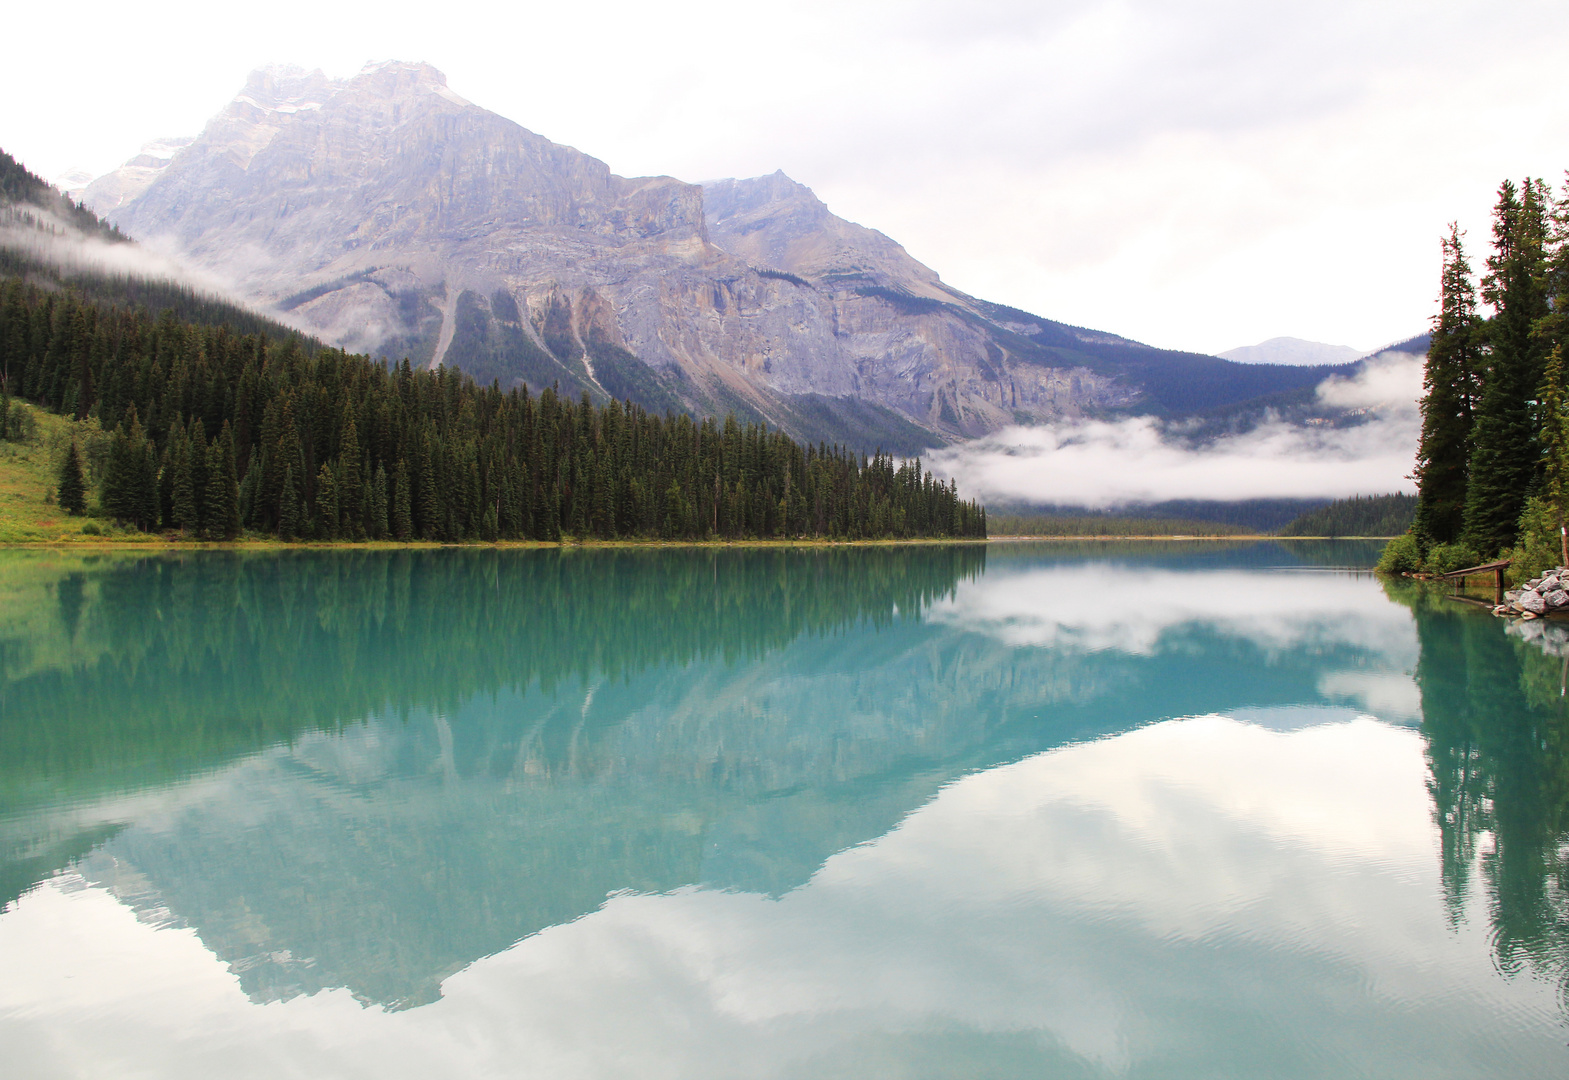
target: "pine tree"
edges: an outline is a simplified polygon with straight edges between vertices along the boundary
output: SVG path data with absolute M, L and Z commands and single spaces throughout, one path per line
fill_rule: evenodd
M 417 478 L 418 489 L 416 505 L 418 509 L 417 525 L 421 539 L 431 541 L 440 538 L 446 527 L 446 509 L 438 485 L 435 463 L 436 453 L 431 434 L 427 430 L 420 439 Z
M 389 531 L 388 479 L 384 467 L 378 463 L 371 486 L 368 511 L 369 523 L 368 534 L 372 540 L 385 540 Z
M 1419 501 L 1413 528 L 1423 546 L 1456 541 L 1463 529 L 1474 410 L 1478 392 L 1479 349 L 1475 291 L 1457 224 L 1452 224 L 1449 237 L 1441 241 L 1443 262 L 1439 312 L 1434 318 L 1424 374 L 1424 395 L 1421 402 L 1422 424 L 1415 476 L 1418 483 Z
M 233 434 L 229 423 L 225 420 L 219 433 L 220 455 L 220 466 L 223 486 L 221 503 L 217 508 L 216 520 L 221 526 L 221 539 L 232 540 L 239 536 L 242 528 L 239 500 L 239 486 L 237 476 L 237 458 Z M 214 525 L 214 530 L 218 529 L 220 525 Z
M 114 520 L 129 522 L 135 513 L 136 462 L 132 454 L 128 432 L 123 421 L 111 435 L 105 462 L 100 502 L 103 508 Z
M 136 494 L 137 515 L 135 520 L 138 527 L 146 531 L 156 530 L 159 520 L 159 487 L 160 471 L 155 447 L 151 439 L 141 436 L 139 440 L 138 471 Z
M 209 479 L 208 462 L 208 446 L 201 421 L 194 418 L 187 428 L 187 439 L 188 447 L 186 457 L 188 464 L 193 501 L 194 519 L 188 529 L 188 535 L 201 536 L 207 534 L 205 514 Z
M 1569 345 L 1569 179 L 1566 179 L 1562 195 L 1553 205 L 1549 214 L 1549 244 L 1544 266 L 1543 285 L 1549 308 L 1548 312 L 1537 320 L 1532 332 L 1541 348 L 1549 354 L 1554 347 Z
M 1542 287 L 1545 235 L 1545 187 L 1538 181 L 1526 181 L 1522 198 L 1510 180 L 1501 185 L 1494 221 L 1494 254 L 1488 259 L 1489 273 L 1483 282 L 1483 297 L 1496 311 L 1488 326 L 1487 339 L 1491 351 L 1477 408 L 1464 523 L 1464 538 L 1484 556 L 1509 549 L 1515 541 L 1519 517 L 1538 475 L 1540 457 L 1531 397 L 1542 382 L 1538 343 L 1531 337 L 1532 324 L 1545 313 L 1545 294 Z
M 413 535 L 413 525 L 409 473 L 405 459 L 399 458 L 396 467 L 394 481 L 394 502 L 391 525 L 394 537 L 401 541 L 408 541 Z
M 340 525 L 339 520 L 340 507 L 338 479 L 333 468 L 328 463 L 323 463 L 318 470 L 315 498 L 315 512 L 314 519 L 317 537 L 321 539 L 333 540 L 338 538 Z
M 340 515 L 340 529 L 346 539 L 361 540 L 366 536 L 361 461 L 361 454 L 356 425 L 352 414 L 346 405 L 339 446 L 336 474 Z
M 231 432 L 226 422 L 221 434 L 210 443 L 206 452 L 206 481 L 201 518 L 201 535 L 207 540 L 231 540 L 239 536 L 240 526 L 238 484 L 236 480 Z
M 170 483 L 172 524 L 190 536 L 197 535 L 199 523 L 198 500 L 199 494 L 195 481 L 191 458 L 193 452 L 192 441 L 186 437 L 184 427 L 178 424 L 171 431 L 167 468 L 173 472 Z
M 278 534 L 281 539 L 290 540 L 297 538 L 300 534 L 302 513 L 301 498 L 298 485 L 295 479 L 292 465 L 286 465 L 282 479 L 279 505 Z
M 1542 417 L 1541 439 L 1544 455 L 1544 473 L 1541 498 L 1559 535 L 1563 564 L 1569 567 L 1569 538 L 1565 532 L 1569 517 L 1566 499 L 1569 495 L 1569 397 L 1566 393 L 1562 347 L 1555 347 L 1549 358 L 1544 384 L 1538 392 Z
M 175 471 L 172 465 L 173 457 L 172 447 L 175 441 L 172 437 L 162 453 L 159 486 L 159 520 L 163 529 L 168 530 L 175 528 L 173 505 L 173 483 Z
M 145 530 L 156 528 L 158 516 L 158 470 L 149 441 L 145 436 L 133 405 L 111 439 L 103 483 L 102 505 L 113 518 L 136 528 Z
M 69 514 L 80 515 L 86 513 L 86 483 L 77 443 L 73 439 L 62 461 L 57 477 L 57 496 L 59 506 Z

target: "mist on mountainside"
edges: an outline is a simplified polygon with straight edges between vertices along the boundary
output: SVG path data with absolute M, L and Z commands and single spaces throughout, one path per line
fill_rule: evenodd
M 39 177 L 0 149 L 0 274 L 50 288 L 67 286 L 89 299 L 156 312 L 167 310 L 200 325 L 228 324 L 236 333 L 258 332 L 287 336 L 299 333 L 296 327 L 247 309 L 224 283 L 212 275 L 193 270 L 168 254 L 148 249 Z
M 210 292 L 222 292 L 222 286 L 207 275 L 193 272 L 174 259 L 146 249 L 125 239 L 113 240 L 95 232 L 84 231 L 77 223 L 48 208 L 27 204 L 0 204 L 0 247 L 6 254 L 5 269 L 13 269 L 12 263 L 35 263 L 67 278 L 86 274 L 120 276 L 178 283 Z
M 1023 503 L 1103 509 L 1180 500 L 1234 500 L 1268 498 L 1320 499 L 1409 490 L 1420 420 L 1416 402 L 1421 390 L 1423 357 L 1407 353 L 1385 353 L 1365 361 L 1353 375 L 1330 377 L 1316 387 L 1317 404 L 1338 414 L 1340 421 L 1298 425 L 1267 417 L 1248 431 L 1195 440 L 1183 424 L 1147 416 L 1062 422 L 1030 427 L 1013 426 L 993 435 L 931 453 L 927 462 L 939 476 L 956 479 L 961 489 L 989 503 Z

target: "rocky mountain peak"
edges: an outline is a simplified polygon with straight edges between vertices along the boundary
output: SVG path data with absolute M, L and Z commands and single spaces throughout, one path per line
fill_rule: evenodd
M 910 256 L 903 247 L 883 233 L 836 216 L 810 187 L 795 181 L 781 170 L 761 177 L 707 181 L 703 185 L 708 233 L 714 243 L 758 267 L 788 272 L 813 280 L 862 278 L 869 284 L 898 288 L 916 295 L 951 303 L 956 297 L 941 284 L 938 274 Z
M 330 79 L 319 69 L 309 71 L 295 66 L 273 65 L 251 72 L 242 89 L 230 105 L 246 105 L 266 111 L 297 111 L 302 108 L 318 108 L 335 93 L 340 84 Z
M 767 175 L 743 179 L 728 178 L 703 182 L 709 202 L 709 211 L 712 216 L 726 218 L 757 213 L 763 211 L 777 215 L 783 206 L 788 206 L 791 212 L 807 219 L 822 220 L 831 215 L 828 208 L 809 187 L 794 180 L 781 169 Z
M 346 85 L 355 92 L 377 96 L 390 100 L 401 99 L 432 93 L 459 104 L 469 104 L 448 88 L 445 74 L 427 62 L 393 61 L 369 63 L 357 74 Z

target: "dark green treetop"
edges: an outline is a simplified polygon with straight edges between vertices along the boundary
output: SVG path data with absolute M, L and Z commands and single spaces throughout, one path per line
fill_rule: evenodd
M 87 508 L 86 499 L 87 487 L 80 455 L 77 443 L 73 440 L 62 460 L 57 477 L 57 496 L 59 506 L 68 513 L 75 515 L 85 514 Z
M 1475 288 L 1457 224 L 1451 224 L 1449 237 L 1442 239 L 1442 268 L 1439 312 L 1433 318 L 1431 338 L 1424 373 L 1424 393 L 1421 402 L 1422 426 L 1415 473 L 1419 491 L 1414 530 L 1424 546 L 1455 541 L 1463 529 L 1474 416 L 1479 390 L 1479 375 L 1482 362 Z

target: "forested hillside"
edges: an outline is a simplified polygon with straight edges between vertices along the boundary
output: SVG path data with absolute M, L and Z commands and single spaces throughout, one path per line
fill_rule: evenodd
M 77 418 L 93 415 L 113 434 L 97 483 L 104 513 L 145 530 L 174 530 L 189 537 L 234 538 L 245 529 L 289 539 L 467 540 L 652 537 L 676 539 L 774 537 L 872 538 L 985 536 L 985 511 L 913 464 L 857 456 L 836 446 L 805 446 L 761 426 L 651 414 L 634 404 L 573 402 L 554 394 L 481 387 L 457 371 L 416 372 L 327 348 L 311 354 L 297 342 L 182 321 L 167 310 L 158 318 L 10 277 L 0 287 L 0 373 L 5 391 Z
M 1389 537 L 1401 535 L 1410 528 L 1416 509 L 1416 496 L 1394 492 L 1388 495 L 1360 496 L 1337 500 L 1328 505 L 1303 514 L 1279 530 L 1280 536 L 1349 537 Z
M 100 220 L 94 213 L 65 196 L 17 161 L 9 154 L 0 149 L 0 202 L 15 205 L 29 205 L 58 217 L 83 233 L 112 242 L 122 242 L 127 239 L 116 227 Z

